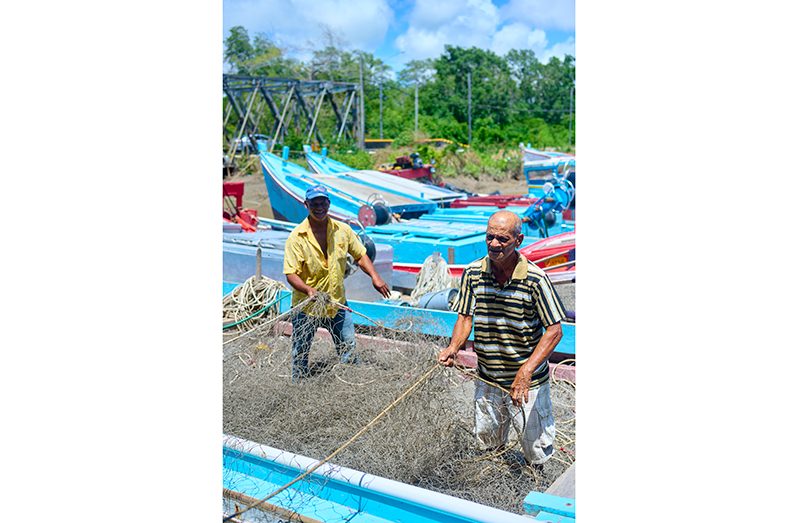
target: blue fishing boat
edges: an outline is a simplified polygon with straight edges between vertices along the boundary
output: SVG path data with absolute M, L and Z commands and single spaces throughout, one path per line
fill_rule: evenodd
M 458 199 L 462 199 L 468 196 L 462 192 L 454 191 L 445 188 L 423 183 L 374 170 L 357 170 L 340 162 L 328 157 L 326 148 L 322 149 L 321 154 L 313 152 L 309 146 L 305 145 L 304 149 L 305 157 L 310 168 L 317 176 L 331 175 L 345 181 L 357 181 L 376 191 L 382 191 L 387 187 L 405 194 L 433 201 L 439 204 L 446 204 Z
M 329 213 L 331 217 L 350 224 L 358 232 L 365 232 L 377 243 L 389 244 L 394 249 L 393 260 L 420 264 L 434 252 L 440 252 L 449 263 L 467 263 L 486 254 L 484 239 L 485 228 L 479 224 L 445 221 L 421 221 L 412 219 L 396 222 L 384 205 L 359 199 L 333 185 L 327 185 L 331 202 Z M 299 166 L 269 153 L 262 152 L 260 157 L 264 178 L 275 220 L 259 218 L 259 224 L 277 229 L 290 230 L 307 216 L 307 210 L 304 206 L 304 195 L 307 188 L 319 182 Z
M 434 211 L 437 206 L 435 202 L 396 191 L 386 187 L 373 187 L 353 179 L 349 179 L 334 175 L 314 175 L 300 166 L 288 161 L 288 149 L 286 146 L 281 157 L 261 150 L 260 157 L 265 183 L 275 217 L 284 220 L 298 222 L 306 217 L 307 211 L 304 205 L 304 195 L 307 189 L 315 185 L 324 185 L 330 193 L 330 216 L 346 222 L 358 221 L 364 224 L 385 223 L 390 220 L 392 213 L 411 218 L 426 213 Z
M 553 235 L 574 230 L 574 224 L 564 220 L 561 211 L 567 207 L 570 196 L 557 188 L 550 184 L 551 189 L 547 189 L 548 198 L 540 198 L 527 207 L 514 206 L 510 207 L 486 206 L 478 206 L 438 209 L 433 213 L 420 216 L 418 220 L 429 221 L 463 223 L 479 225 L 485 231 L 489 218 L 496 212 L 500 210 L 512 212 L 518 215 L 522 221 L 525 238 L 525 245 L 532 241 Z
M 226 434 L 223 441 L 223 508 L 226 518 L 268 497 L 258 508 L 242 514 L 236 521 L 263 521 L 270 516 L 275 520 L 282 518 L 292 521 L 371 523 L 383 522 L 444 523 L 528 523 L 532 521 L 575 522 L 575 500 L 532 492 L 524 501 L 525 515 L 517 514 L 329 463 L 317 467 L 319 462 L 310 458 Z M 281 491 L 276 492 L 310 470 L 310 474 Z
M 404 306 L 388 303 L 363 302 L 355 300 L 347 301 L 348 306 L 358 314 L 353 315 L 355 324 L 370 327 L 375 325 L 368 318 L 379 321 L 382 326 L 398 330 L 406 330 L 411 328 L 416 332 L 444 337 L 451 337 L 458 315 L 453 311 Z M 565 357 L 572 358 L 576 356 L 576 323 L 562 322 L 562 329 L 563 337 L 556 347 L 554 352 L 561 358 Z M 469 342 L 473 342 L 473 329 L 468 338 Z
M 384 299 L 379 302 L 348 299 L 347 306 L 354 312 L 353 317 L 354 323 L 363 327 L 373 327 L 378 325 L 390 329 L 404 331 L 410 330 L 423 334 L 444 337 L 451 337 L 458 314 L 445 307 L 437 308 L 414 307 Z M 562 322 L 563 337 L 554 350 L 558 358 L 573 358 L 576 354 L 576 323 Z M 277 296 L 277 301 L 274 306 L 279 315 L 290 311 L 290 290 L 281 290 Z M 230 282 L 223 282 L 223 295 L 232 291 Z M 350 278 L 345 281 L 348 298 L 351 290 Z M 467 341 L 473 342 L 473 329 Z M 434 304 L 428 303 L 428 307 L 434 307 Z
M 484 233 L 489 217 L 498 207 L 466 207 L 454 209 L 436 208 L 434 202 L 424 209 L 414 208 L 413 212 L 419 219 L 396 219 L 385 203 L 397 203 L 402 196 L 396 191 L 389 193 L 394 200 L 382 203 L 375 199 L 363 200 L 364 186 L 351 180 L 343 180 L 333 175 L 312 175 L 299 166 L 287 160 L 287 149 L 281 158 L 266 152 L 261 153 L 260 159 L 273 213 L 278 220 L 298 223 L 308 215 L 303 203 L 305 190 L 317 182 L 328 187 L 331 203 L 329 212 L 332 217 L 359 228 L 364 227 L 375 242 L 386 242 L 394 247 L 394 261 L 420 263 L 434 252 L 441 252 L 449 264 L 467 263 L 486 254 L 484 243 Z M 558 215 L 573 195 L 561 186 L 548 183 L 546 195 L 528 207 L 509 207 L 504 209 L 518 214 L 522 219 L 527 243 L 548 235 L 569 230 Z M 413 197 L 407 195 L 405 202 L 412 201 Z M 359 192 L 359 196 L 349 191 Z M 365 187 L 366 192 L 373 188 Z
M 527 207 L 517 206 L 469 206 L 464 194 L 443 189 L 371 170 L 355 170 L 344 164 L 328 157 L 324 148 L 321 154 L 313 152 L 307 144 L 304 148 L 305 156 L 311 169 L 319 175 L 335 175 L 345 181 L 356 180 L 375 189 L 389 185 L 396 190 L 417 196 L 425 197 L 440 203 L 450 204 L 454 201 L 459 200 L 457 208 L 451 208 L 447 205 L 441 205 L 432 212 L 418 216 L 419 219 L 446 223 L 454 222 L 478 224 L 485 227 L 490 216 L 499 209 L 517 213 L 524 221 L 524 234 L 530 238 L 538 238 L 573 230 L 573 224 L 564 223 L 560 211 L 567 208 L 573 197 L 573 187 L 568 187 L 567 182 L 559 179 L 552 179 L 547 186 L 541 185 L 540 190 L 536 190 L 536 197 L 540 200 Z M 442 194 L 429 192 L 438 189 Z
M 289 233 L 285 228 L 280 229 L 262 228 L 254 232 L 230 231 L 222 233 L 223 280 L 226 284 L 235 286 L 244 282 L 257 273 L 288 286 L 283 270 L 285 243 Z M 348 298 L 372 302 L 383 298 L 373 287 L 370 279 L 363 271 L 356 270 L 345 279 Z M 379 275 L 391 287 L 392 283 L 393 267 L 392 268 L 393 250 L 389 244 L 375 244 L 373 264 Z
M 465 223 L 409 220 L 406 222 L 364 227 L 363 231 L 374 243 L 390 245 L 393 249 L 393 263 L 423 263 L 426 258 L 436 252 L 441 254 L 448 264 L 465 264 L 487 255 L 484 226 Z M 259 218 L 259 223 L 263 226 L 290 231 L 298 224 L 277 220 Z M 358 231 L 356 223 L 354 229 Z
M 547 181 L 551 181 L 558 177 L 563 178 L 568 171 L 575 172 L 575 156 L 563 153 L 548 151 L 543 151 L 533 148 L 529 145 L 519 144 L 522 152 L 523 173 L 527 181 L 529 194 L 539 197 L 544 195 L 544 185 Z

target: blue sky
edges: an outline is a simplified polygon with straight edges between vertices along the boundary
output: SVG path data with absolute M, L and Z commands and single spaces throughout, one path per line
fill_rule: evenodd
M 332 36 L 338 46 L 350 49 L 361 49 L 374 54 L 397 71 L 409 60 L 436 57 L 443 52 L 445 44 L 488 49 L 502 55 L 511 49 L 532 49 L 540 60 L 546 61 L 552 56 L 575 55 L 575 33 L 574 0 L 223 0 L 223 38 L 232 26 L 243 25 L 251 36 L 262 32 L 286 50 L 290 56 L 305 60 L 312 54 L 313 49 L 323 48 Z

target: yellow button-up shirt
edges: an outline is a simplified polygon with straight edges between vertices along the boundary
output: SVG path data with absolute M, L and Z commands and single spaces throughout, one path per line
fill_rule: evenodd
M 291 233 L 286 242 L 286 250 L 284 258 L 284 274 L 296 274 L 309 286 L 326 293 L 336 302 L 345 302 L 344 279 L 347 253 L 352 255 L 355 260 L 359 260 L 367 251 L 349 225 L 329 218 L 327 228 L 327 256 L 325 257 L 310 227 L 309 218 L 305 218 Z M 292 299 L 292 307 L 307 298 L 306 294 L 293 288 Z M 329 318 L 337 313 L 337 307 L 331 306 L 326 311 Z

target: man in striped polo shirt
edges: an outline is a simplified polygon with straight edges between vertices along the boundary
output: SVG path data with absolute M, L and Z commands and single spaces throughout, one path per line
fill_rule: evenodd
M 474 346 L 478 359 L 479 377 L 492 385 L 478 379 L 475 390 L 475 433 L 481 448 L 499 448 L 506 444 L 511 423 L 519 435 L 525 458 L 529 464 L 539 466 L 549 459 L 554 451 L 555 428 L 550 396 L 548 358 L 562 337 L 561 322 L 565 317 L 564 308 L 549 279 L 543 271 L 520 254 L 517 249 L 523 240 L 521 219 L 510 211 L 497 211 L 489 220 L 486 233 L 488 256 L 470 264 L 463 273 L 459 295 L 454 307 L 458 315 L 449 346 L 440 352 L 438 361 L 448 366 L 453 364 L 457 353 L 464 345 L 474 326 Z

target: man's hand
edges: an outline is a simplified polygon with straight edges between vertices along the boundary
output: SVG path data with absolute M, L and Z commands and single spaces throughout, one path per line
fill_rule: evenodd
M 438 361 L 445 366 L 450 367 L 455 363 L 455 359 L 458 352 L 458 348 L 447 347 L 439 353 Z
M 364 254 L 357 261 L 358 266 L 367 274 L 371 277 L 373 286 L 380 294 L 386 298 L 390 297 L 390 290 L 388 286 L 379 275 L 368 256 Z
M 455 323 L 451 340 L 446 349 L 443 350 L 439 353 L 438 362 L 446 366 L 452 366 L 455 362 L 456 355 L 461 347 L 464 347 L 472 328 L 472 317 L 469 315 L 458 314 L 458 317 Z
M 317 289 L 313 288 L 308 285 L 302 280 L 298 274 L 286 274 L 286 278 L 288 282 L 291 286 L 298 291 L 305 294 L 311 298 L 318 293 Z
M 380 294 L 386 298 L 390 298 L 390 290 L 388 286 L 376 272 L 372 278 L 372 285 Z
M 523 365 L 519 370 L 510 388 L 511 394 L 511 400 L 516 407 L 523 407 L 524 404 L 528 402 L 528 394 L 531 377 L 531 371 L 527 370 Z

